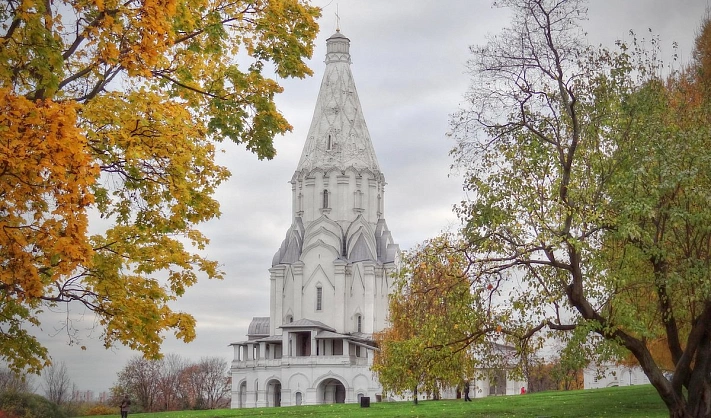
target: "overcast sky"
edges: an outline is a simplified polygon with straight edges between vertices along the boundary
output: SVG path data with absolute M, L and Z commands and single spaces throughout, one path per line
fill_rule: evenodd
M 205 356 L 217 356 L 232 360 L 231 342 L 243 340 L 252 316 L 269 316 L 269 272 L 271 261 L 291 223 L 291 188 L 288 183 L 296 168 L 309 127 L 324 68 L 325 40 L 335 32 L 337 2 L 341 32 L 351 40 L 352 70 L 372 141 L 387 182 L 384 215 L 395 240 L 403 250 L 458 224 L 451 207 L 464 198 L 460 178 L 450 172 L 452 142 L 447 138 L 448 116 L 460 107 L 470 77 L 464 72 L 470 45 L 485 43 L 487 34 L 494 34 L 509 23 L 509 11 L 492 7 L 490 0 L 316 0 L 312 3 L 324 8 L 314 55 L 310 63 L 314 76 L 304 80 L 281 80 L 285 90 L 277 99 L 281 111 L 294 127 L 293 132 L 275 139 L 278 154 L 273 161 L 259 161 L 241 146 L 225 143 L 218 162 L 229 167 L 233 176 L 218 190 L 223 216 L 201 227 L 212 242 L 205 254 L 221 263 L 227 277 L 222 281 L 203 281 L 192 287 L 174 308 L 192 313 L 197 318 L 197 340 L 187 345 L 169 337 L 164 345 L 164 353 L 174 353 L 196 361 Z M 629 29 L 648 37 L 650 28 L 661 37 L 664 52 L 670 53 L 672 41 L 678 42 L 683 60 L 691 55 L 693 39 L 709 2 L 705 0 L 591 0 L 585 29 L 590 43 L 613 47 L 615 39 L 629 39 Z M 85 332 L 82 343 L 88 350 L 67 346 L 65 336 L 52 332 L 54 324 L 44 323 L 42 340 L 55 361 L 66 363 L 70 377 L 80 390 L 106 391 L 115 383 L 117 374 L 134 352 L 124 347 L 106 351 L 97 339 L 101 332 Z M 93 324 L 89 319 L 73 324 L 83 330 L 89 330 Z

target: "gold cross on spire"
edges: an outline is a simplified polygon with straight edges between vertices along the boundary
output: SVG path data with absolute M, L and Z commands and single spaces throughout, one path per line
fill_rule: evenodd
M 337 24 L 336 31 L 339 32 L 340 32 L 340 17 L 338 13 L 338 3 L 336 6 L 337 9 L 335 15 L 337 20 Z

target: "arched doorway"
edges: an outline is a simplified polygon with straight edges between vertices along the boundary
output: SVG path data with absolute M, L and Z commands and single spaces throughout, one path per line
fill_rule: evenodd
M 507 385 L 506 372 L 503 370 L 496 370 L 489 374 L 489 380 L 490 386 L 489 391 L 489 395 L 506 395 L 506 389 Z
M 281 406 L 281 384 L 278 380 L 274 379 L 267 382 L 267 395 L 266 393 L 267 401 L 267 406 L 273 407 L 277 407 Z
M 238 405 L 239 403 L 239 408 L 245 408 L 246 406 L 247 387 L 246 382 L 245 383 L 244 381 L 240 383 L 239 388 L 239 400 Z
M 323 404 L 341 403 L 345 403 L 346 393 L 345 385 L 337 379 L 329 378 L 320 383 L 318 387 L 318 392 L 319 398 Z

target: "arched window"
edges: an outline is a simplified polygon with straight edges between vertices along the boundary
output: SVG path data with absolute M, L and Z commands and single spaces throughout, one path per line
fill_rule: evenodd
M 291 315 L 287 315 L 284 322 L 287 323 L 293 323 L 293 316 Z
M 357 209 L 362 209 L 363 205 L 363 194 L 360 189 L 355 191 L 354 196 L 354 207 Z
M 362 315 L 358 314 L 357 316 L 356 314 L 356 331 L 358 332 L 362 332 Z
M 323 192 L 323 208 L 326 209 L 329 207 L 329 203 L 328 196 L 329 193 L 327 189 L 324 189 Z
M 317 311 L 321 311 L 322 309 L 322 300 L 323 296 L 322 287 L 317 287 L 316 290 L 316 309 Z
M 331 150 L 332 148 L 332 141 L 330 133 L 327 138 L 327 150 Z

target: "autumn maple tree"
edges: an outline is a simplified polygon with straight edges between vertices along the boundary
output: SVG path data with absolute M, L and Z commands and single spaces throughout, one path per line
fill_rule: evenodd
M 121 343 L 152 357 L 158 356 L 164 331 L 173 331 L 178 338 L 188 342 L 194 338 L 195 319 L 187 313 L 173 311 L 168 303 L 183 294 L 200 276 L 221 278 L 217 263 L 195 253 L 208 243 L 196 226 L 220 214 L 213 192 L 230 174 L 215 162 L 216 143 L 225 139 L 241 143 L 260 159 L 274 157 L 273 137 L 292 128 L 276 108 L 273 97 L 282 90 L 274 77 L 303 77 L 312 73 L 303 60 L 311 55 L 320 11 L 305 0 L 227 1 L 223 0 L 8 0 L 0 3 L 0 355 L 14 370 L 36 372 L 48 363 L 49 355 L 31 329 L 41 325 L 37 315 L 48 307 L 79 305 L 95 313 L 106 347 Z M 101 220 L 90 227 L 89 219 Z

